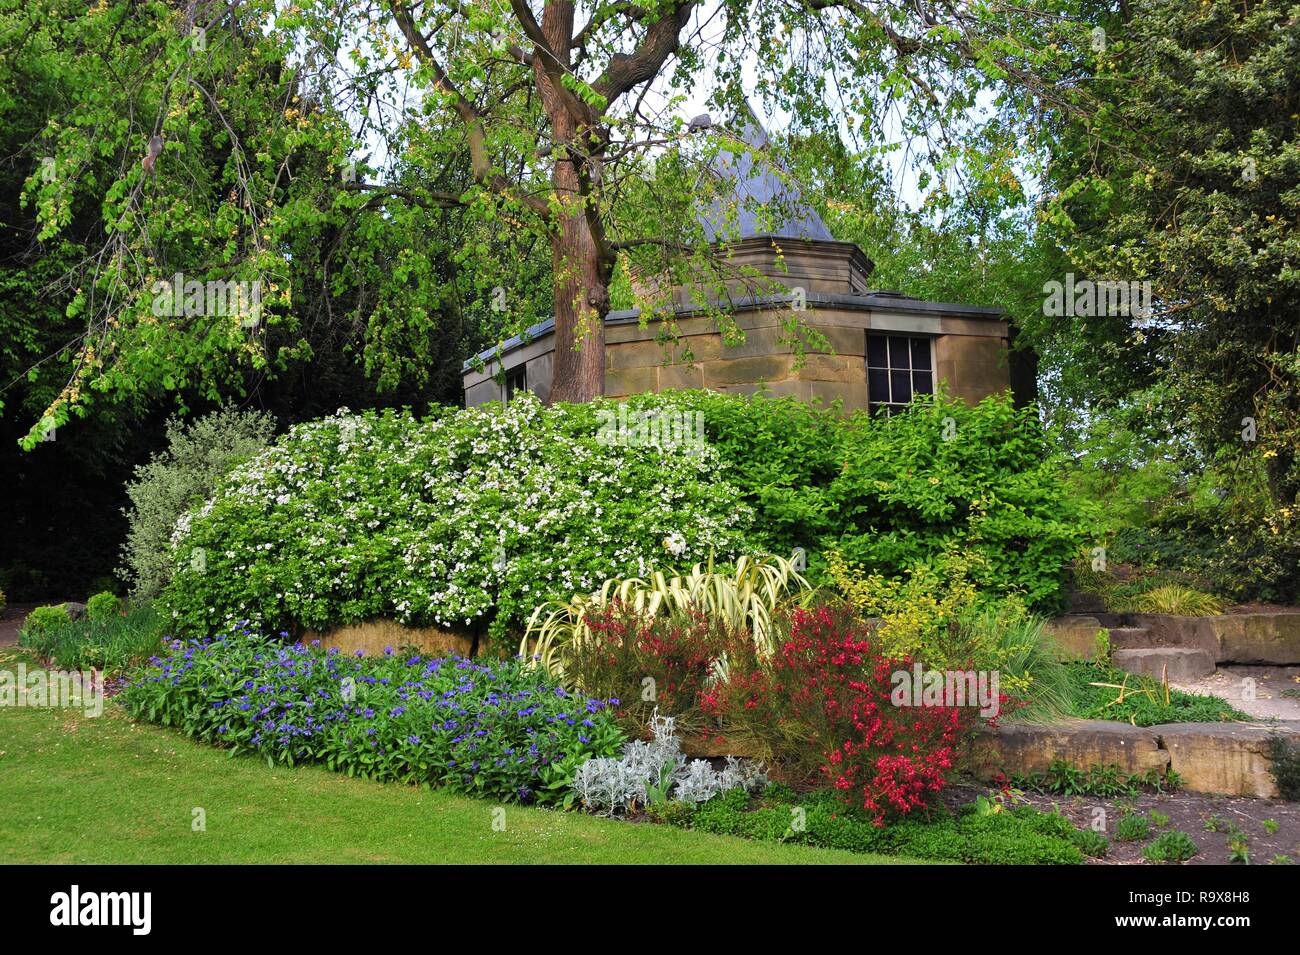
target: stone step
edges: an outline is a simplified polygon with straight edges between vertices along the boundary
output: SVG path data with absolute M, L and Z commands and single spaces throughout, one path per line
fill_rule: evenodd
M 1080 591 L 1071 591 L 1068 595 L 1068 613 L 1085 614 L 1104 613 L 1107 609 L 1103 600 L 1099 595 Z
M 1213 655 L 1204 650 L 1173 647 L 1148 648 L 1115 650 L 1112 654 L 1112 662 L 1119 668 L 1131 673 L 1147 675 L 1159 679 L 1166 677 L 1170 682 L 1187 682 L 1208 676 L 1215 672 L 1216 667 Z
M 1114 627 L 1109 629 L 1109 636 L 1110 644 L 1113 649 L 1144 649 L 1154 647 L 1157 642 L 1152 636 L 1150 629 L 1146 627 Z

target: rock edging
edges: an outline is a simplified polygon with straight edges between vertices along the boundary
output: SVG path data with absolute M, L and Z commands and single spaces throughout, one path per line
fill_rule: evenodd
M 1278 792 L 1271 770 L 1269 738 L 1280 734 L 1300 746 L 1300 724 L 1180 723 L 1143 727 L 1109 721 L 1072 720 L 1051 724 L 1008 724 L 980 730 L 974 746 L 973 759 L 976 773 L 985 779 L 999 772 L 1018 774 L 1044 772 L 1056 760 L 1084 770 L 1112 764 L 1128 775 L 1141 775 L 1153 770 L 1163 776 L 1173 769 L 1188 791 L 1223 795 L 1277 798 Z

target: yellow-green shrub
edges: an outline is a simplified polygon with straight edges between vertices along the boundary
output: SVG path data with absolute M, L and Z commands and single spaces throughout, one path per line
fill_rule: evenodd
M 900 577 L 886 577 L 847 560 L 838 552 L 831 552 L 827 558 L 828 570 L 836 589 L 861 617 L 881 619 L 875 635 L 885 652 L 897 656 L 915 656 L 934 666 L 964 661 L 964 649 L 956 627 L 959 619 L 982 600 L 969 575 L 971 564 L 981 558 L 947 550 L 932 562 L 914 565 Z
M 1030 613 L 1024 600 L 1016 594 L 999 600 L 980 593 L 971 578 L 980 556 L 947 550 L 932 562 L 918 565 L 900 578 L 886 578 L 881 574 L 867 572 L 833 552 L 827 560 L 836 587 L 859 615 L 880 619 L 873 637 L 887 655 L 910 656 L 933 668 L 971 668 L 998 672 L 999 689 L 1019 705 L 1015 711 L 1020 719 L 1053 719 L 1069 713 L 1072 691 L 1068 672 L 1054 654 L 1042 631 L 1042 618 Z

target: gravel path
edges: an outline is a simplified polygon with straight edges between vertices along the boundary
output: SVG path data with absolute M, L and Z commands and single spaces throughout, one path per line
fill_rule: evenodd
M 9 604 L 0 614 L 0 647 L 13 646 L 17 644 L 19 630 L 28 613 L 38 605 L 35 604 Z
M 1169 685 L 1188 692 L 1217 696 L 1229 702 L 1236 708 L 1259 720 L 1300 720 L 1300 667 L 1234 666 L 1221 667 L 1214 674 L 1197 681 L 1172 683 Z M 1253 681 L 1254 699 L 1243 699 L 1250 685 L 1247 680 Z

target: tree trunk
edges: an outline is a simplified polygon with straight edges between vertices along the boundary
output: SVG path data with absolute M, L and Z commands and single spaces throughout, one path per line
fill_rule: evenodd
M 553 254 L 555 327 L 554 338 L 553 377 L 548 402 L 583 402 L 605 394 L 604 322 L 608 309 L 608 281 L 598 248 L 584 215 L 579 212 L 564 219 L 557 234 L 552 241 Z
M 574 0 L 547 0 L 540 27 L 548 54 L 538 48 L 533 66 L 541 102 L 548 119 L 555 158 L 552 175 L 555 228 L 552 240 L 555 326 L 552 382 L 548 402 L 583 402 L 604 394 L 604 322 L 609 306 L 608 288 L 613 265 L 603 242 L 603 225 L 595 208 L 604 142 L 594 132 L 590 112 L 563 87 L 562 75 L 570 66 L 575 8 Z

